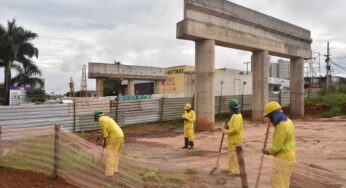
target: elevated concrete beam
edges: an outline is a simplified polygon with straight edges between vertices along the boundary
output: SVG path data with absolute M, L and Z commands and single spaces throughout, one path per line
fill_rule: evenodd
M 116 79 L 120 79 L 120 78 L 124 79 L 145 80 L 165 80 L 165 73 L 164 69 L 155 67 L 136 66 L 122 65 L 109 64 L 101 63 L 89 63 L 88 66 L 88 78 L 99 78 Z
M 270 59 L 268 53 L 268 51 L 254 51 L 251 60 L 252 61 L 251 66 L 253 83 L 252 84 L 253 95 L 252 98 L 252 121 L 256 122 L 260 121 L 263 122 L 264 120 L 263 114 L 264 114 L 263 110 L 265 105 L 268 101 L 268 83 L 269 71 L 269 67 L 268 67 Z
M 290 61 L 290 114 L 291 118 L 303 118 L 304 116 L 304 59 L 302 58 L 292 58 Z
M 214 80 L 215 58 L 215 40 L 200 40 L 195 42 L 195 51 L 196 55 L 195 64 L 196 84 L 195 88 L 196 94 L 196 131 L 204 131 L 209 129 L 214 124 L 215 120 L 215 108 L 214 85 Z
M 302 46 L 302 42 L 298 41 L 295 43 L 289 43 L 288 40 L 290 39 L 274 40 L 231 29 L 222 27 L 208 23 L 205 23 L 189 19 L 185 19 L 177 24 L 177 38 L 180 39 L 192 40 L 194 41 L 204 39 L 210 39 L 215 40 L 216 45 L 249 51 L 264 50 L 268 51 L 270 55 L 272 55 L 289 58 L 298 57 L 311 58 L 311 50 L 300 47 Z
M 310 31 L 286 22 L 258 12 L 225 0 L 185 0 L 184 20 L 177 24 L 177 39 L 195 40 L 208 39 L 214 40 L 217 45 L 251 51 L 263 50 L 268 51 L 270 55 L 274 55 L 283 57 L 292 58 L 296 57 L 311 58 L 311 44 L 312 40 Z

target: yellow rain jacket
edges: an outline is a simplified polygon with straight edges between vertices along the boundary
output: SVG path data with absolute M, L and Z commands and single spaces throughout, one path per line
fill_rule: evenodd
M 184 120 L 184 136 L 185 138 L 189 138 L 189 141 L 194 141 L 194 123 L 196 119 L 195 114 L 195 113 L 192 109 L 190 112 L 186 112 L 186 111 L 183 113 L 182 118 L 184 118 L 188 120 Z
M 228 144 L 229 154 L 228 171 L 232 173 L 233 174 L 240 174 L 240 171 L 236 152 L 235 147 L 235 146 L 240 144 L 242 143 L 243 127 L 243 119 L 241 114 L 233 114 L 228 124 L 228 129 L 226 133 L 228 136 Z
M 229 121 L 228 125 L 228 129 L 226 133 L 228 136 L 228 140 L 229 146 L 233 146 L 238 145 L 242 143 L 243 131 L 243 119 L 241 114 L 240 113 L 238 114 L 233 114 L 230 120 Z
M 271 183 L 273 188 L 289 188 L 292 171 L 293 166 L 296 161 L 295 146 L 295 130 L 294 125 L 291 120 L 288 119 L 287 121 L 282 121 L 276 126 L 274 131 L 272 144 L 269 149 L 269 154 L 275 157 L 272 169 Z
M 99 119 L 100 129 L 101 127 L 102 133 L 104 138 L 107 138 L 107 140 L 122 137 L 124 137 L 123 131 L 122 130 L 116 122 L 111 118 L 107 116 L 101 116 Z
M 269 154 L 279 159 L 287 161 L 292 164 L 296 163 L 295 142 L 295 129 L 294 125 L 291 120 L 288 119 L 287 121 L 283 121 L 278 124 L 275 128 L 275 130 L 273 136 L 272 144 L 269 149 Z
M 122 130 L 116 122 L 111 118 L 107 116 L 101 116 L 99 119 L 99 124 L 101 128 L 102 132 L 104 138 L 106 138 L 106 154 L 105 171 L 105 175 L 108 176 L 113 176 L 115 172 L 116 174 L 118 171 L 119 157 L 119 153 L 121 152 L 124 142 L 124 135 Z

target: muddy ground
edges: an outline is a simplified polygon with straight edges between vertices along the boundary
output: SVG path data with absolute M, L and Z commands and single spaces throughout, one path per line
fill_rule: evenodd
M 198 133 L 196 134 L 195 149 L 191 151 L 182 149 L 183 141 L 182 129 L 177 129 L 173 126 L 156 124 L 156 125 L 137 126 L 124 128 L 126 139 L 124 154 L 128 156 L 149 162 L 154 162 L 159 165 L 163 169 L 192 169 L 197 171 L 197 177 L 202 181 L 213 187 L 239 187 L 241 184 L 239 178 L 229 177 L 221 172 L 226 166 L 228 158 L 227 151 L 226 138 L 220 156 L 220 165 L 214 176 L 209 175 L 210 170 L 216 166 L 216 162 L 218 155 L 217 151 L 220 143 L 222 133 L 220 128 L 223 123 L 218 123 L 215 127 L 215 131 Z M 297 164 L 294 171 L 294 178 L 298 177 L 297 181 L 307 181 L 298 183 L 301 185 L 309 185 L 310 181 L 321 181 L 325 184 L 330 186 L 334 180 L 334 175 L 346 179 L 346 121 L 341 119 L 311 119 L 294 121 L 296 128 L 297 156 Z M 253 124 L 247 121 L 244 126 L 244 132 L 243 147 L 249 186 L 253 187 L 255 184 L 261 159 L 261 150 L 266 129 L 266 124 Z M 269 187 L 272 157 L 265 155 L 260 183 L 261 187 Z M 95 132 L 85 135 L 87 139 L 101 145 L 102 141 L 100 136 L 100 132 Z M 332 176 L 325 179 L 319 178 L 325 174 Z M 274 128 L 270 128 L 270 132 L 272 136 Z M 316 172 L 321 174 L 315 176 Z M 269 144 L 271 140 L 269 135 Z
M 56 179 L 52 177 L 51 177 L 41 174 L 28 171 L 14 169 L 8 168 L 0 167 L 0 187 L 3 188 L 17 188 L 21 187 L 30 188 L 44 187 L 55 188 L 78 188 L 76 187 L 71 185 L 65 182 L 66 181 L 60 178 Z
M 124 156 L 136 159 L 146 165 L 173 172 L 191 172 L 193 175 L 191 185 L 197 185 L 197 187 L 241 187 L 240 177 L 230 177 L 222 173 L 226 166 L 228 158 L 228 152 L 225 138 L 220 157 L 219 168 L 212 177 L 209 173 L 216 165 L 218 154 L 218 149 L 222 133 L 220 129 L 223 123 L 216 124 L 215 131 L 196 133 L 195 150 L 187 150 L 181 149 L 183 142 L 183 138 L 182 129 L 166 123 L 165 124 L 140 125 L 127 127 L 123 129 L 126 137 L 124 152 Z M 295 121 L 296 129 L 297 153 L 297 163 L 293 174 L 294 184 L 299 183 L 293 188 L 303 187 L 332 188 L 341 186 L 335 184 L 335 178 L 342 183 L 342 178 L 346 179 L 346 121 L 341 119 L 311 119 Z M 255 184 L 262 155 L 260 151 L 263 146 L 264 135 L 266 130 L 266 124 L 253 124 L 245 121 L 243 145 L 246 169 L 249 187 L 254 187 Z M 62 180 L 55 182 L 49 177 L 40 174 L 17 170 L 0 168 L 0 187 L 66 187 L 70 186 Z M 264 158 L 259 187 L 270 187 L 270 178 L 272 157 L 266 155 Z M 101 146 L 102 140 L 100 131 L 78 134 L 88 140 Z M 272 134 L 274 129 L 272 127 L 269 132 Z M 14 177 L 21 177 L 20 181 Z M 316 183 L 312 187 L 312 182 Z

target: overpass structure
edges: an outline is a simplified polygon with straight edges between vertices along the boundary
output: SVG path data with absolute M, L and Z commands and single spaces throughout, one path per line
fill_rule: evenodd
M 312 55 L 311 48 L 312 39 L 310 31 L 300 27 L 236 4 L 225 0 L 184 0 L 184 19 L 177 24 L 176 35 L 177 39 L 191 40 L 195 42 L 196 102 L 197 126 L 199 121 L 214 123 L 215 106 L 214 89 L 215 51 L 215 45 L 249 51 L 252 52 L 251 62 L 253 75 L 252 85 L 253 95 L 252 102 L 253 106 L 252 117 L 252 121 L 263 121 L 263 109 L 268 100 L 269 55 L 289 58 L 291 70 L 290 77 L 291 92 L 290 105 L 291 105 L 290 112 L 291 117 L 304 117 L 304 76 L 303 63 L 304 59 L 310 59 Z
M 160 84 L 161 81 L 165 80 L 165 73 L 164 69 L 160 68 L 153 67 L 139 66 L 134 66 L 117 64 L 95 63 L 89 62 L 88 67 L 88 79 L 96 79 L 96 96 L 98 97 L 103 96 L 103 83 L 105 79 L 117 79 L 121 80 L 128 79 L 128 95 L 135 95 L 134 80 L 150 80 L 154 81 L 154 93 L 159 94 Z

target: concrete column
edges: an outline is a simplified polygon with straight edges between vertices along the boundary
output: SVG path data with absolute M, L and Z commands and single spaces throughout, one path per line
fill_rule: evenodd
M 252 53 L 251 61 L 252 61 L 251 65 L 252 77 L 252 89 L 253 93 L 252 100 L 252 121 L 255 122 L 262 121 L 260 122 L 264 122 L 263 111 L 265 105 L 268 101 L 268 95 L 269 89 L 268 85 L 269 69 L 269 64 L 270 58 L 268 52 L 269 51 L 256 51 Z
M 304 116 L 304 59 L 302 58 L 292 58 L 290 61 L 290 117 L 293 118 L 303 118 Z
M 103 96 L 104 88 L 104 80 L 102 79 L 96 79 L 96 97 L 101 97 Z
M 196 95 L 196 131 L 203 131 L 207 130 L 211 128 L 215 122 L 215 108 L 214 85 L 214 80 L 215 58 L 215 40 L 199 40 L 194 44 L 196 44 L 195 49 L 195 69 L 196 83 L 195 87 Z
M 130 79 L 128 81 L 128 95 L 135 95 L 135 87 L 134 80 Z
M 156 80 L 154 83 L 154 94 L 160 94 L 160 83 L 161 81 L 160 80 Z

